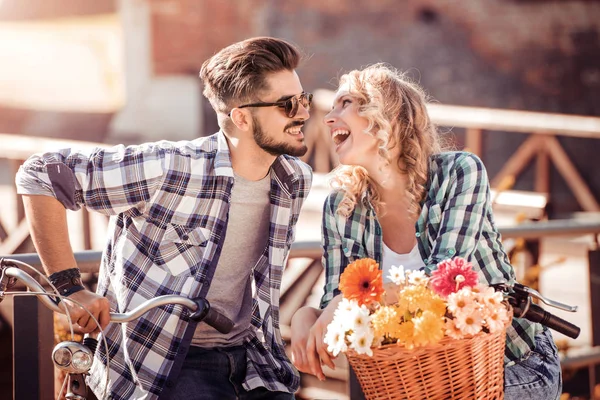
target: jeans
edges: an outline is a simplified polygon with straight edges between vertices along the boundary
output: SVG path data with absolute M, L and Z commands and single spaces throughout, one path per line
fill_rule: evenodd
M 208 349 L 191 346 L 183 365 L 182 369 L 170 396 L 171 399 L 202 400 L 251 400 L 258 399 L 281 400 L 293 400 L 295 396 L 291 393 L 270 391 L 263 387 L 254 389 L 250 391 L 245 390 L 242 385 L 246 375 L 246 349 L 242 346 Z
M 559 399 L 562 391 L 562 378 L 560 362 L 557 348 L 548 329 L 544 328 L 544 331 L 535 336 L 535 349 L 530 352 L 514 364 L 505 367 L 505 400 L 521 400 L 525 399 L 532 400 L 548 400 Z

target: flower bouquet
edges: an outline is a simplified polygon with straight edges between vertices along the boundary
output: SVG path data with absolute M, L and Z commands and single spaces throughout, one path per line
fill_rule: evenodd
M 512 318 L 511 311 L 503 300 L 503 295 L 492 288 L 478 283 L 478 275 L 464 258 L 458 257 L 440 262 L 430 278 L 422 271 L 405 272 L 402 266 L 391 268 L 389 277 L 391 282 L 384 287 L 382 273 L 373 259 L 360 259 L 348 265 L 341 276 L 339 285 L 343 298 L 335 311 L 333 321 L 329 324 L 324 340 L 329 352 L 336 356 L 340 353 L 345 353 L 368 399 L 440 399 L 479 398 L 494 399 L 503 397 L 503 361 L 506 329 Z

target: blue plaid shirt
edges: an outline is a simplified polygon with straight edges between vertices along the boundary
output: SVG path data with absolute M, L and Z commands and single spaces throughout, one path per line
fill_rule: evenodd
M 483 164 L 475 155 L 464 152 L 448 152 L 431 156 L 427 192 L 416 226 L 417 243 L 428 274 L 442 261 L 458 255 L 472 262 L 483 282 L 490 283 L 497 277 L 511 282 L 515 280 L 514 271 L 502 246 L 500 236 L 493 219 L 488 178 Z M 333 297 L 340 293 L 338 288 L 340 276 L 346 266 L 355 260 L 366 257 L 374 258 L 381 266 L 382 256 L 382 231 L 366 192 L 348 219 L 336 214 L 337 207 L 343 198 L 342 191 L 333 191 L 325 201 L 322 224 L 323 234 L 323 264 L 326 270 L 325 292 L 320 307 L 325 307 Z M 514 317 L 511 326 L 507 328 L 505 363 L 516 361 L 535 347 L 534 336 L 542 330 L 541 325 Z
M 175 143 L 164 141 L 136 146 L 118 146 L 86 152 L 73 152 L 69 149 L 33 156 L 19 170 L 16 180 L 19 193 L 54 196 L 72 211 L 82 206 L 110 216 L 109 239 L 102 257 L 97 292 L 109 299 L 113 312 L 126 312 L 146 300 L 160 295 L 175 294 L 192 298 L 206 294 L 218 261 L 227 226 L 227 217 L 234 178 L 227 143 L 223 132 L 208 137 Z M 272 391 L 295 392 L 299 386 L 299 374 L 287 358 L 279 328 L 279 293 L 282 274 L 294 236 L 298 215 L 311 186 L 312 172 L 309 166 L 292 157 L 280 155 L 271 167 L 270 222 L 268 243 L 252 271 L 253 308 L 251 322 L 255 332 L 245 343 L 247 350 L 247 375 L 243 386 L 248 390 L 263 386 Z M 189 312 L 180 306 L 166 306 L 154 310 L 128 324 L 110 324 L 105 331 L 110 361 L 108 392 L 112 399 L 155 398 L 168 393 L 187 353 L 196 324 L 189 319 Z M 88 383 L 98 396 L 102 396 L 107 377 L 106 364 L 107 353 L 101 341 Z

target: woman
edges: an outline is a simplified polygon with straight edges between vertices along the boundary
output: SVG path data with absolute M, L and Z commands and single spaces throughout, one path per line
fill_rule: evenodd
M 377 64 L 361 70 L 355 70 L 343 76 L 331 110 L 325 117 L 325 123 L 329 126 L 341 166 L 335 172 L 334 189 L 325 200 L 322 225 L 323 263 L 326 270 L 325 292 L 319 310 L 307 306 L 297 311 L 292 320 L 292 358 L 298 369 L 324 379 L 321 365 L 334 366 L 331 355 L 327 353 L 323 338 L 341 296 L 338 287 L 340 276 L 346 265 L 359 258 L 369 257 L 376 260 L 386 276 L 391 265 L 404 265 L 405 269 L 423 269 L 429 274 L 441 260 L 457 256 L 464 257 L 474 265 L 482 282 L 490 283 L 497 278 L 514 281 L 514 271 L 502 246 L 492 213 L 488 178 L 483 164 L 475 155 L 465 152 L 441 152 L 436 129 L 428 116 L 425 96 L 421 88 L 393 69 L 383 64 Z M 557 350 L 549 331 L 538 324 L 516 318 L 508 329 L 505 356 L 505 399 L 551 399 L 560 397 L 562 382 Z

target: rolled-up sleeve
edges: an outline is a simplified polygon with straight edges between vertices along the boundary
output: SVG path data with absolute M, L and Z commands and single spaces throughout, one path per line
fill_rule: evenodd
M 15 180 L 18 194 L 52 196 L 61 202 L 67 209 L 76 210 L 83 207 L 109 215 L 117 214 L 137 206 L 144 201 L 149 201 L 153 193 L 164 178 L 167 152 L 157 144 L 146 144 L 138 146 L 127 146 L 120 145 L 105 149 L 98 148 L 84 152 L 74 151 L 67 149 L 32 156 L 19 168 Z

